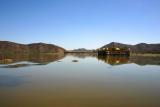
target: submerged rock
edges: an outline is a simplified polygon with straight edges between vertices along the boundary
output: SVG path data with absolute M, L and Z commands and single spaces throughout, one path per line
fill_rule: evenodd
M 72 60 L 72 62 L 78 62 L 78 60 Z

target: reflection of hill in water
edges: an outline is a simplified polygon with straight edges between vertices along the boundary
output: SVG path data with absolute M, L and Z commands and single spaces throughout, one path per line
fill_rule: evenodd
M 68 53 L 65 55 L 70 56 L 72 56 L 77 57 L 83 59 L 89 57 L 96 57 L 96 54 L 94 53 Z
M 64 56 L 64 54 L 16 54 L 14 55 L 7 56 L 5 55 L 0 55 L 0 63 L 3 64 L 16 63 L 14 62 L 27 61 L 37 63 L 39 63 L 39 65 L 42 64 L 46 64 L 50 62 L 56 61 L 63 58 Z
M 130 63 L 134 63 L 140 65 L 160 65 L 160 57 L 146 56 L 129 56 L 131 57 L 127 56 L 100 56 L 99 54 L 99 56 L 93 53 L 71 53 L 66 55 L 69 55 L 80 58 L 85 59 L 83 58 L 92 57 L 97 57 L 97 59 L 102 61 L 108 64 L 113 65 L 117 65 Z
M 65 57 L 65 55 L 63 54 L 16 54 L 14 55 L 7 56 L 3 55 L 0 55 L 0 64 L 11 64 L 16 62 L 27 61 L 32 62 L 37 64 L 21 63 L 15 64 L 14 64 L 10 66 L 5 66 L 10 68 L 23 67 L 33 65 L 43 65 L 47 64 L 51 62 L 57 61 Z M 160 57 L 144 56 L 129 56 L 131 57 L 123 56 L 97 56 L 96 54 L 90 53 L 72 53 L 70 54 L 65 54 L 68 56 L 72 56 L 84 59 L 84 58 L 91 57 L 97 58 L 97 59 L 102 61 L 108 64 L 113 65 L 117 65 L 130 63 L 134 63 L 140 65 L 160 65 Z
M 130 62 L 140 65 L 160 65 L 160 57 L 146 56 L 131 56 L 130 58 Z
M 109 64 L 112 65 L 117 65 L 130 63 L 134 63 L 140 65 L 160 65 L 160 57 L 153 57 L 145 56 L 147 57 L 141 56 L 129 56 L 131 57 L 123 56 L 97 56 L 98 60 L 100 60 L 104 61 L 104 62 Z

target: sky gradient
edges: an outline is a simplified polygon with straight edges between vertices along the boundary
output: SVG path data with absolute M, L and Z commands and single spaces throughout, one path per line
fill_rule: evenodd
M 50 43 L 61 46 L 67 49 L 83 48 L 94 49 L 98 48 L 110 42 L 118 42 L 130 44 L 135 44 L 143 42 L 150 43 L 160 43 L 160 0 L 0 0 L 0 40 L 12 41 L 15 42 L 29 44 L 27 43 L 39 42 Z

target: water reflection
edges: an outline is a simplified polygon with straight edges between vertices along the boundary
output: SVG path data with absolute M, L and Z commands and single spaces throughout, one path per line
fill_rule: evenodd
M 143 66 L 144 65 L 160 65 L 160 57 L 156 56 L 158 57 L 152 56 L 102 56 L 104 55 L 100 56 L 99 54 L 99 56 L 95 54 L 89 53 L 84 54 L 82 53 L 78 53 L 80 54 L 76 53 L 77 54 L 70 53 L 71 54 L 66 54 L 68 55 L 84 59 L 85 58 L 90 57 L 94 57 L 98 59 L 99 60 L 111 65 L 119 65 L 124 64 L 135 63 L 135 64 Z
M 22 61 L 26 61 L 42 64 L 48 64 L 48 63 L 56 61 L 61 59 L 64 58 L 65 55 L 63 54 L 15 54 L 11 56 L 4 55 L 0 55 L 0 64 L 9 64 Z
M 15 68 L 26 67 L 38 65 L 45 65 L 43 64 L 39 64 L 26 62 L 20 62 L 22 63 L 18 63 L 6 65 L 0 67 L 1 68 Z
M 69 56 L 73 56 L 79 58 L 84 59 L 88 57 L 96 57 L 98 55 L 95 53 L 68 53 L 65 55 Z
M 144 65 L 160 65 L 160 57 L 146 56 L 131 56 L 130 58 L 130 62 L 143 66 Z
M 65 58 L 63 57 L 67 56 L 71 56 L 76 57 L 82 59 L 89 58 L 87 57 L 97 58 L 97 59 L 113 66 L 118 65 L 132 63 L 134 63 L 142 66 L 143 65 L 160 65 L 160 57 L 146 56 L 98 56 L 97 54 L 91 53 L 70 53 L 68 54 L 17 54 L 10 56 L 0 55 L 0 64 L 9 64 L 6 66 L 0 66 L 3 68 L 12 68 L 25 67 L 35 65 L 45 65 L 51 62 L 57 61 L 58 62 L 62 62 L 58 60 Z M 33 63 L 16 63 L 21 61 L 26 61 L 31 62 Z M 17 64 L 12 64 L 15 63 Z
M 125 64 L 129 63 L 129 57 L 127 56 L 97 56 L 98 60 L 101 60 L 108 64 L 112 65 L 116 65 Z

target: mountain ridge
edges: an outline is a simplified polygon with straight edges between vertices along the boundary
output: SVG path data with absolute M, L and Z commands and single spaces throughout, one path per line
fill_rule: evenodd
M 18 43 L 7 41 L 0 41 L 0 53 L 28 53 L 32 52 L 33 53 L 63 53 L 67 51 L 63 48 L 59 46 L 53 44 L 43 43 L 42 42 L 36 43 L 24 44 Z M 133 45 L 120 43 L 118 42 L 112 42 L 110 43 L 105 45 L 99 48 L 115 47 L 124 48 L 130 48 L 130 52 L 133 53 L 156 53 L 160 54 L 160 43 L 154 43 L 150 44 L 144 43 L 140 43 Z M 94 51 L 88 50 L 84 48 L 78 48 L 80 49 L 76 49 L 70 52 L 96 52 Z
M 57 53 L 62 52 L 62 54 L 65 50 L 65 49 L 59 46 L 53 44 L 39 43 L 23 44 L 13 42 L 7 41 L 0 41 L 0 52 L 5 53 L 35 53 L 33 52 L 38 53 Z
M 114 47 L 123 48 L 130 48 L 131 53 L 160 53 L 160 43 L 156 43 L 158 44 L 154 43 L 154 44 L 140 43 L 133 45 L 120 43 L 118 42 L 112 42 L 110 43 L 105 45 L 100 48 L 104 48 Z

